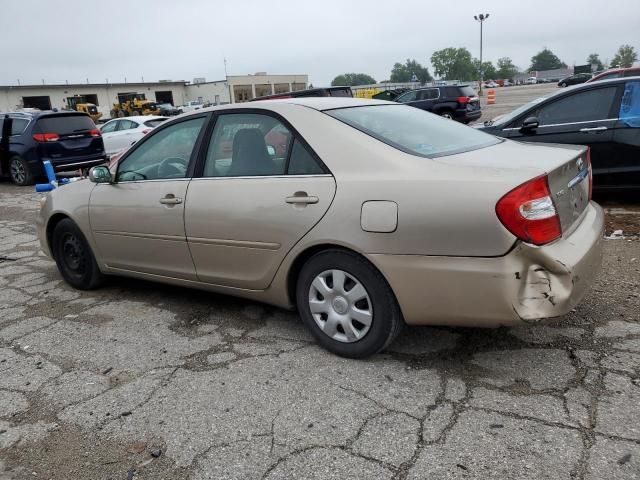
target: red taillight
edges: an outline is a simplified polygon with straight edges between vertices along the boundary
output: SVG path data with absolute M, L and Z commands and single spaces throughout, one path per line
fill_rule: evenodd
M 552 199 L 547 176 L 541 175 L 513 189 L 500 199 L 496 205 L 496 214 L 504 226 L 520 240 L 537 245 L 544 245 L 560 237 L 562 233 L 559 217 Z
M 59 140 L 60 138 L 58 134 L 56 133 L 44 133 L 42 134 L 34 134 L 33 136 L 34 140 L 35 140 L 39 142 L 54 142 Z
M 94 129 L 89 132 L 92 137 L 101 137 L 101 133 L 99 129 Z
M 471 97 L 467 96 L 461 96 L 457 97 L 457 102 L 464 105 L 470 102 L 471 101 Z
M 590 147 L 588 147 L 587 152 L 587 164 L 588 170 L 589 192 L 589 200 L 593 199 L 592 198 L 593 186 L 593 172 L 590 153 Z

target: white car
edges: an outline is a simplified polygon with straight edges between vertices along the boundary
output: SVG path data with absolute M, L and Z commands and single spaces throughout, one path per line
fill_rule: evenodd
M 496 88 L 500 85 L 493 81 L 488 81 L 490 82 L 486 82 L 484 85 L 485 88 Z
M 99 127 L 102 134 L 106 154 L 110 156 L 126 149 L 168 118 L 163 116 L 132 116 L 118 119 L 112 119 Z
M 530 77 L 526 80 L 526 84 L 537 84 L 538 82 L 538 81 L 536 77 Z

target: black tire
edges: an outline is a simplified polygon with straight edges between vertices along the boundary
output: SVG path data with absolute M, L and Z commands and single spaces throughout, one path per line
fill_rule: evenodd
M 567 87 L 567 84 L 564 82 L 559 85 L 564 88 L 565 87 Z
M 311 257 L 303 266 L 297 279 L 296 290 L 296 300 L 299 312 L 304 323 L 322 347 L 338 355 L 350 358 L 366 358 L 379 352 L 388 346 L 397 336 L 400 332 L 404 323 L 401 312 L 395 297 L 389 285 L 377 269 L 367 261 L 353 252 L 339 249 L 333 249 L 320 252 Z M 309 303 L 312 283 L 316 277 L 324 272 L 334 269 L 341 270 L 356 279 L 365 289 L 371 302 L 372 316 L 370 327 L 361 339 L 348 343 L 337 340 L 324 333 L 313 317 Z
M 68 284 L 77 289 L 84 290 L 90 290 L 99 287 L 104 281 L 104 276 L 100 271 L 92 251 L 85 237 L 79 228 L 72 220 L 67 218 L 60 221 L 54 228 L 52 238 L 52 252 L 61 275 Z
M 445 110 L 447 109 L 440 111 L 439 114 L 441 117 L 446 118 L 453 120 L 454 120 L 453 113 L 451 110 Z
M 10 158 L 8 162 L 9 174 L 12 182 L 17 185 L 22 186 L 26 186 L 35 184 L 35 177 L 28 164 L 22 157 L 15 155 Z

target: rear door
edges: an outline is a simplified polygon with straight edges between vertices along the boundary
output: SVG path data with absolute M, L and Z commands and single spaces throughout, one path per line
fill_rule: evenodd
M 628 186 L 640 187 L 640 81 L 626 81 L 619 106 L 619 119 L 615 126 L 613 140 L 614 144 L 612 156 L 609 167 L 609 176 L 610 184 L 617 187 Z
M 74 159 L 98 158 L 100 155 L 104 155 L 104 147 L 103 140 L 93 121 L 88 115 L 80 113 L 76 114 L 53 114 L 39 117 L 34 128 L 34 134 L 39 136 L 39 154 L 44 159 L 49 159 L 53 165 L 73 163 Z
M 199 280 L 208 283 L 248 289 L 264 289 L 268 287 L 285 255 L 325 214 L 335 194 L 335 180 L 304 141 L 281 118 L 260 110 L 249 113 L 231 112 L 219 115 L 209 139 L 200 177 L 191 181 L 186 201 L 185 220 L 186 235 Z
M 535 111 L 530 111 L 520 117 L 511 125 L 509 138 L 529 142 L 538 142 L 585 145 L 590 147 L 595 186 L 603 186 L 609 183 L 608 175 L 614 146 L 613 131 L 617 121 L 617 112 L 614 104 L 618 93 L 618 86 L 614 85 L 583 90 L 546 101 L 540 104 Z M 538 117 L 539 127 L 532 131 L 521 131 L 522 121 L 533 116 Z

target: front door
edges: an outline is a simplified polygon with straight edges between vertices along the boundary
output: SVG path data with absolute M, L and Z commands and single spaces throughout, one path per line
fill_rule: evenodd
M 250 289 L 264 289 L 268 287 L 285 255 L 325 214 L 335 194 L 335 181 L 306 143 L 277 117 L 260 113 L 226 113 L 218 117 L 210 139 L 200 178 L 194 178 L 190 184 L 186 202 L 185 223 L 187 238 L 199 280 L 208 283 Z
M 118 166 L 114 184 L 97 184 L 92 192 L 90 200 L 90 222 L 95 241 L 102 258 L 110 268 L 192 280 L 196 279 L 195 270 L 186 241 L 184 226 L 184 208 L 189 180 L 188 169 L 191 161 L 197 156 L 196 147 L 202 128 L 206 121 L 206 115 L 192 117 L 156 130 L 124 157 Z
M 518 119 L 512 126 L 520 127 L 525 118 L 536 116 L 539 122 L 539 127 L 531 131 L 523 131 L 516 128 L 510 130 L 509 138 L 527 142 L 539 142 L 584 145 L 590 146 L 595 186 L 603 186 L 609 183 L 609 171 L 613 146 L 613 132 L 617 119 L 617 112 L 614 112 L 614 101 L 619 90 L 616 85 L 600 88 L 594 88 L 569 95 L 544 103 L 533 112 L 529 111 Z

